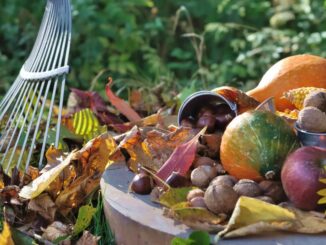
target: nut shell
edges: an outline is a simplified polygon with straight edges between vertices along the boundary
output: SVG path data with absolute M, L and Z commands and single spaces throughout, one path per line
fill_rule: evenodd
M 187 196 L 187 201 L 189 201 L 194 198 L 197 197 L 204 197 L 204 193 L 205 194 L 203 190 L 199 189 L 194 189 L 190 191 L 189 192 Z
M 311 132 L 321 133 L 322 132 L 326 132 L 326 114 L 320 110 L 314 107 L 309 106 L 300 111 L 299 114 L 297 122 L 299 127 L 304 130 Z
M 215 161 L 212 159 L 208 157 L 197 157 L 193 163 L 194 168 L 196 168 L 200 166 L 205 165 L 213 166 L 215 165 Z
M 262 193 L 262 191 L 258 184 L 254 181 L 247 179 L 241 179 L 238 183 L 233 186 L 233 188 L 240 196 L 244 196 L 253 197 L 260 196 Z
M 234 177 L 230 175 L 221 175 L 216 177 L 211 181 L 210 185 L 226 185 L 232 187 L 234 186 L 237 181 L 238 180 Z
M 268 203 L 275 204 L 275 203 L 271 197 L 267 196 L 259 196 L 255 197 L 255 199 L 259 199 L 260 200 Z
M 304 107 L 308 107 L 310 106 L 315 107 L 322 111 L 322 112 L 326 113 L 326 92 L 319 91 L 315 91 L 313 92 L 312 92 L 305 98 L 304 103 Z
M 204 197 L 197 197 L 193 198 L 189 201 L 190 205 L 190 206 L 194 207 L 207 208 L 206 203 L 205 205 Z
M 212 185 L 207 188 L 207 189 L 204 196 L 205 203 L 209 210 L 216 214 L 224 213 L 228 214 L 232 212 L 235 206 L 239 196 L 233 189 L 232 187 L 225 185 Z
M 263 195 L 272 198 L 275 203 L 279 203 L 285 200 L 286 198 L 286 196 L 281 183 L 282 182 L 265 180 L 259 183 L 259 186 L 263 192 Z
M 199 187 L 206 187 L 212 179 L 216 176 L 217 170 L 216 168 L 207 165 L 203 165 L 196 168 L 191 172 L 191 176 L 190 176 L 192 184 Z

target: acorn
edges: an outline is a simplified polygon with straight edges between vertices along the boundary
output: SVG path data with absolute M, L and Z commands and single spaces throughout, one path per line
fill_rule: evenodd
M 145 195 L 150 193 L 154 185 L 153 186 L 153 181 L 151 177 L 149 175 L 142 173 L 140 173 L 135 175 L 131 183 L 131 190 L 138 194 Z

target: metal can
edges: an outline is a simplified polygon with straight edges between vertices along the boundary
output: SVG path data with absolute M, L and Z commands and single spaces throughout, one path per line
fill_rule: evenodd
M 297 135 L 300 141 L 303 146 L 316 146 L 324 148 L 326 148 L 326 133 L 317 133 L 309 132 L 299 128 L 299 127 L 296 122 L 295 125 L 294 124 L 297 134 Z
M 216 93 L 215 92 L 203 90 L 204 91 L 199 91 L 192 94 L 185 99 L 180 108 L 178 114 L 178 123 L 180 126 L 183 119 L 193 118 L 195 119 L 197 115 L 201 108 L 205 106 L 209 106 L 213 107 L 222 104 L 226 104 L 234 114 L 235 117 L 238 113 L 237 112 L 237 104 Z

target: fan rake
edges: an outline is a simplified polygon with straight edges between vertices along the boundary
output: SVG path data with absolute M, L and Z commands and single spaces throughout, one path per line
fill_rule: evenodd
M 71 33 L 71 8 L 69 0 L 48 0 L 46 6 L 45 11 L 35 43 L 29 56 L 22 67 L 18 76 L 9 90 L 0 103 L 0 162 L 5 172 L 9 172 L 15 166 L 20 169 L 28 169 L 32 159 L 34 164 L 40 168 L 43 164 L 45 152 L 47 145 L 53 144 L 58 148 L 60 135 L 61 118 L 63 103 L 66 78 L 69 71 L 68 58 L 70 49 Z M 52 133 L 54 137 L 48 137 Z

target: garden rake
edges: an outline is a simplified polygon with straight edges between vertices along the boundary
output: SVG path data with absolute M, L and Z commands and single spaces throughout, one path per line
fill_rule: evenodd
M 60 135 L 61 117 L 63 104 L 66 76 L 69 71 L 68 60 L 71 38 L 71 8 L 69 0 L 48 0 L 46 6 L 45 11 L 35 43 L 29 56 L 22 67 L 18 76 L 9 90 L 0 103 L 0 163 L 7 174 L 15 165 L 17 168 L 27 170 L 32 159 L 40 169 L 43 163 L 46 147 L 51 144 L 58 148 Z M 48 136 L 53 133 L 52 139 Z

